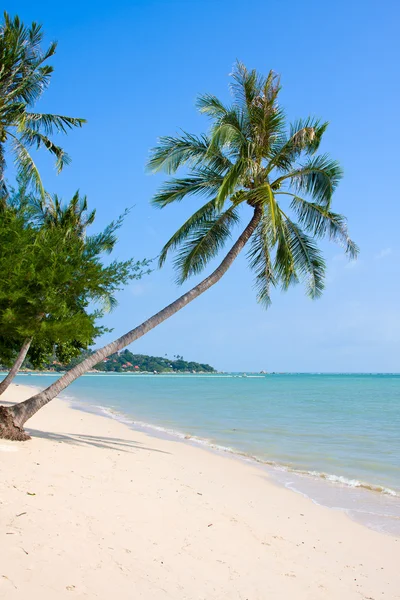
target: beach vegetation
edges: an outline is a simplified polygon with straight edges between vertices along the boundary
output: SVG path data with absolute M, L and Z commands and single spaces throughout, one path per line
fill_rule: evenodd
M 66 364 L 94 343 L 95 339 L 107 330 L 98 323 L 104 312 L 116 307 L 115 293 L 133 279 L 140 278 L 147 263 L 132 260 L 104 262 L 105 256 L 111 253 L 117 241 L 117 232 L 123 221 L 122 217 L 111 223 L 100 233 L 89 235 L 86 228 L 94 222 L 95 211 L 88 211 L 86 198 L 76 193 L 69 203 L 63 204 L 59 197 L 47 198 L 46 203 L 21 188 L 16 192 L 11 192 L 8 202 L 0 211 L 0 362 L 11 367 L 7 376 L 0 384 L 0 394 L 6 390 L 27 357 L 34 368 L 41 368 L 52 356 L 58 362 Z

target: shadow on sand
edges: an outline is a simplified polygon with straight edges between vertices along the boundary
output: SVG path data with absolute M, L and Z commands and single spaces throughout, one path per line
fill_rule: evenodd
M 144 446 L 139 442 L 119 438 L 88 435 L 84 434 L 58 433 L 49 432 L 33 429 L 26 427 L 26 431 L 33 438 L 39 438 L 67 444 L 82 446 L 91 446 L 99 448 L 115 450 L 121 452 L 133 452 L 137 450 L 143 450 L 167 454 L 171 453 L 158 449 Z M 15 403 L 1 400 L 0 405 L 10 406 Z
M 27 433 L 33 437 L 31 438 L 39 438 L 62 443 L 81 446 L 90 446 L 122 452 L 133 452 L 138 450 L 142 450 L 168 454 L 168 452 L 154 448 L 144 446 L 139 442 L 111 437 L 97 436 L 82 434 L 59 433 L 47 432 L 30 428 L 26 428 Z

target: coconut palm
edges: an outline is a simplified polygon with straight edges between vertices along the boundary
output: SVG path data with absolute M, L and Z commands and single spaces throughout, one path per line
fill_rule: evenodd
M 198 109 L 212 120 L 209 135 L 198 136 L 184 133 L 178 137 L 163 137 L 152 153 L 149 165 L 150 171 L 163 171 L 172 176 L 182 166 L 190 171 L 185 177 L 167 179 L 153 201 L 156 206 L 162 208 L 191 196 L 204 198 L 205 202 L 180 228 L 165 245 L 160 255 L 161 266 L 170 252 L 174 252 L 179 284 L 185 282 L 188 277 L 199 274 L 221 251 L 232 234 L 236 233 L 236 240 L 215 270 L 192 289 L 143 323 L 94 353 L 46 389 L 24 402 L 8 409 L 4 430 L 8 435 L 18 437 L 26 420 L 73 381 L 103 359 L 131 343 L 170 317 L 218 282 L 246 245 L 249 265 L 254 273 L 258 300 L 265 306 L 269 306 L 271 286 L 279 286 L 285 290 L 292 284 L 303 281 L 309 296 L 316 299 L 324 288 L 325 264 L 317 245 L 318 239 L 326 236 L 342 244 L 349 257 L 354 258 L 358 249 L 348 236 L 345 218 L 331 210 L 332 196 L 342 175 L 341 166 L 326 155 L 316 155 L 327 124 L 311 117 L 287 126 L 285 115 L 278 103 L 279 79 L 272 71 L 266 78 L 238 63 L 233 74 L 233 103 L 227 107 L 213 95 L 202 95 L 198 100 Z M 247 222 L 241 226 L 241 217 L 248 213 Z
M 18 174 L 29 180 L 43 198 L 45 193 L 39 172 L 30 152 L 31 149 L 46 148 L 55 158 L 57 171 L 60 172 L 70 161 L 69 157 L 62 148 L 52 141 L 51 137 L 56 133 L 66 133 L 74 127 L 81 127 L 86 120 L 53 114 L 32 112 L 31 110 L 50 84 L 53 67 L 45 63 L 55 54 L 57 44 L 52 42 L 46 51 L 42 50 L 43 33 L 40 25 L 33 23 L 27 28 L 17 16 L 12 18 L 4 12 L 4 21 L 0 28 L 0 184 L 3 195 L 7 192 L 4 181 L 5 158 L 7 149 L 13 154 Z
M 65 237 L 76 236 L 85 241 L 86 252 L 96 253 L 111 253 L 117 241 L 116 231 L 121 227 L 125 218 L 129 212 L 127 208 L 116 220 L 111 222 L 101 233 L 87 236 L 87 228 L 95 221 L 96 210 L 88 210 L 87 196 L 81 196 L 78 189 L 71 200 L 65 204 L 57 194 L 52 195 L 46 194 L 46 198 L 38 198 L 31 194 L 25 196 L 24 200 L 32 220 L 37 227 L 49 230 L 58 229 L 63 231 Z M 110 303 L 103 298 L 105 306 Z
M 87 227 L 93 224 L 96 214 L 95 210 L 88 212 L 87 196 L 81 197 L 78 190 L 68 204 L 64 204 L 57 194 L 50 197 L 48 195 L 45 199 L 32 197 L 30 204 L 33 220 L 41 227 L 62 229 L 66 235 L 75 235 L 83 239 L 85 236 Z

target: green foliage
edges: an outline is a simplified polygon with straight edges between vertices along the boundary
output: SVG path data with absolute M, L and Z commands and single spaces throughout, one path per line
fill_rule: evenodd
M 134 354 L 127 349 L 121 352 L 113 354 L 99 364 L 95 365 L 94 369 L 103 372 L 156 372 L 160 373 L 169 372 L 215 372 L 214 368 L 207 364 L 202 364 L 191 361 L 186 361 L 181 357 L 176 357 L 173 359 L 138 354 Z M 72 360 L 66 366 L 66 370 L 69 370 L 93 352 L 89 351 L 83 353 L 80 357 Z M 65 365 L 55 364 L 51 363 L 47 366 L 59 371 L 64 370 Z
M 153 203 L 161 208 L 190 196 L 203 197 L 207 202 L 192 215 L 164 246 L 158 262 L 162 265 L 171 251 L 176 252 L 175 266 L 180 284 L 190 276 L 199 273 L 221 250 L 238 224 L 245 205 L 253 210 L 261 209 L 259 223 L 250 240 L 249 263 L 254 273 L 258 300 L 265 306 L 270 305 L 270 287 L 280 286 L 284 289 L 302 280 L 310 297 L 319 297 L 324 287 L 325 264 L 317 244 L 318 239 L 326 236 L 342 245 L 350 258 L 356 258 L 358 249 L 349 236 L 345 217 L 331 211 L 332 196 L 342 176 L 341 166 L 325 154 L 316 155 L 328 124 L 311 117 L 288 124 L 284 111 L 278 103 L 280 80 L 272 71 L 265 77 L 237 62 L 233 73 L 231 89 L 233 100 L 232 105 L 225 105 L 213 95 L 206 94 L 199 97 L 196 108 L 210 119 L 211 127 L 207 135 L 198 136 L 185 133 L 177 137 L 162 137 L 152 152 L 148 167 L 152 171 L 163 171 L 172 176 L 181 166 L 189 171 L 184 178 L 168 178 L 153 199 Z
M 117 239 L 117 231 L 123 222 L 123 217 L 112 223 L 100 234 L 86 235 L 86 228 L 93 222 L 94 213 L 87 213 L 87 199 L 75 194 L 70 203 L 64 206 L 58 198 L 48 199 L 46 204 L 23 194 L 23 189 L 9 196 L 9 201 L 2 207 L 0 223 L 0 361 L 8 365 L 12 362 L 24 339 L 33 338 L 28 356 L 34 367 L 41 367 L 53 353 L 59 361 L 64 363 L 88 348 L 105 329 L 97 325 L 99 318 L 116 304 L 115 293 L 133 279 L 139 279 L 144 273 L 149 261 L 139 262 L 135 260 L 103 262 L 103 255 L 112 251 Z
M 18 173 L 34 185 L 35 190 L 44 198 L 45 193 L 39 172 L 30 152 L 31 149 L 45 148 L 55 159 L 57 172 L 60 172 L 71 160 L 64 150 L 50 139 L 55 134 L 65 134 L 72 128 L 80 127 L 85 123 L 84 119 L 70 117 L 53 114 L 36 113 L 31 111 L 49 85 L 53 69 L 47 62 L 55 53 L 57 45 L 54 41 L 46 50 L 42 50 L 43 34 L 42 27 L 34 22 L 27 28 L 17 16 L 12 18 L 4 12 L 4 20 L 0 27 L 0 177 L 1 187 L 5 190 L 4 178 L 5 154 L 7 148 L 12 152 Z
M 88 209 L 87 196 L 80 197 L 78 190 L 67 205 L 63 206 L 61 199 L 56 194 L 52 196 L 50 203 L 47 199 L 31 197 L 29 203 L 32 213 L 32 217 L 37 225 L 46 227 L 47 229 L 60 228 L 68 235 L 83 237 L 88 226 L 92 225 L 95 219 L 96 211 L 94 210 L 87 214 Z M 113 249 L 111 245 L 110 251 Z

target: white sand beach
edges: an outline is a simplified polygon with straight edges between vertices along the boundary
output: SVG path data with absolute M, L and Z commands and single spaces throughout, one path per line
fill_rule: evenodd
M 400 540 L 373 531 L 350 520 L 344 513 L 319 506 L 308 499 L 273 483 L 262 469 L 228 456 L 221 456 L 185 443 L 151 437 L 111 419 L 74 410 L 65 401 L 55 400 L 37 414 L 27 425 L 33 439 L 22 444 L 0 440 L 1 487 L 0 492 L 0 597 L 9 600 L 28 598 L 50 600 L 61 598 L 176 600 L 285 600 L 371 600 L 400 598 Z M 31 388 L 14 385 L 4 396 L 4 403 L 19 401 L 32 394 Z

